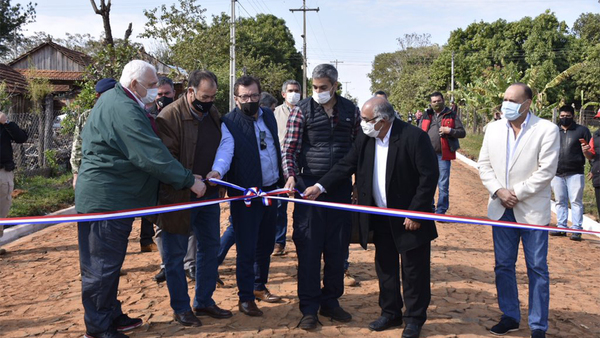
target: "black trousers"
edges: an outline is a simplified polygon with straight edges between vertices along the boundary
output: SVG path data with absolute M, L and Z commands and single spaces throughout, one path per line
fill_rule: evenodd
M 300 204 L 296 204 L 294 208 L 293 221 L 293 239 L 296 247 L 298 259 L 298 293 L 301 313 L 305 315 L 316 315 L 320 307 L 330 309 L 339 307 L 338 298 L 342 296 L 344 291 L 344 263 L 347 256 L 351 229 L 351 216 L 350 212 Z M 321 195 L 317 200 L 350 203 L 351 191 L 351 183 L 349 179 L 333 191 Z M 302 177 L 307 187 L 316 184 L 316 178 L 310 178 Z M 323 278 L 323 286 L 321 286 L 321 257 L 324 261 Z
M 150 245 L 154 243 L 153 238 L 155 234 L 154 226 L 152 222 L 148 220 L 144 217 L 142 217 L 141 220 L 140 241 L 140 245 L 145 246 Z
M 373 240 L 376 248 L 375 261 L 380 290 L 379 305 L 382 310 L 381 315 L 390 318 L 403 318 L 404 322 L 423 326 L 427 318 L 426 312 L 431 299 L 430 276 L 430 254 L 431 246 L 430 242 L 408 251 L 400 253 L 395 243 L 391 228 L 391 223 L 389 217 L 379 216 L 371 216 L 371 227 L 374 232 Z M 404 298 L 400 289 L 402 283 Z M 402 312 L 402 306 L 405 306 L 404 316 Z

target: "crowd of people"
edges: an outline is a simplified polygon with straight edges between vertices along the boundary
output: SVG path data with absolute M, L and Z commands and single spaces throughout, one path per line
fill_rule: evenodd
M 359 107 L 337 94 L 339 73 L 329 63 L 316 66 L 312 74 L 312 96 L 301 99 L 301 85 L 293 79 L 283 83 L 281 93 L 285 101 L 280 106 L 272 95 L 262 92 L 259 79 L 244 75 L 234 82 L 235 109 L 222 116 L 214 103 L 219 88 L 216 75 L 204 69 L 190 72 L 185 91 L 177 98 L 172 80 L 158 77 L 153 66 L 138 59 L 126 64 L 119 80 L 103 79 L 96 84 L 97 101 L 92 110 L 82 113 L 77 123 L 71 160 L 77 213 L 99 213 L 152 206 L 242 196 L 241 190 L 220 187 L 206 179 L 221 179 L 242 187 L 256 187 L 264 192 L 284 187 L 295 198 L 294 188 L 312 200 L 444 214 L 448 211 L 450 167 L 465 131 L 456 111 L 446 106 L 442 92 L 430 94 L 430 108 L 418 117 L 418 127 L 401 120 L 382 91 Z M 375 245 L 375 268 L 379 282 L 381 315 L 369 324 L 370 330 L 379 331 L 404 325 L 402 338 L 420 337 L 431 298 L 431 243 L 438 235 L 434 221 L 349 212 L 306 204 L 295 204 L 293 214 L 293 239 L 298 259 L 299 328 L 311 331 L 319 326 L 319 315 L 340 322 L 350 322 L 353 316 L 339 303 L 348 277 L 349 245 L 354 232 L 363 249 L 371 242 Z M 267 287 L 271 257 L 286 254 L 287 202 L 263 203 L 262 199 L 252 199 L 248 204 L 241 200 L 230 201 L 230 226 L 221 237 L 219 204 L 145 217 L 142 222 L 140 251 L 160 250 L 161 268 L 154 280 L 166 283 L 175 322 L 185 326 L 202 326 L 201 316 L 223 319 L 232 317 L 234 312 L 220 307 L 213 299 L 216 286 L 222 283 L 217 269 L 234 243 L 237 247 L 235 271 L 240 313 L 257 318 L 264 315 L 256 301 L 281 302 Z M 573 229 L 581 229 L 585 159 L 592 160 L 593 181 L 598 196 L 600 188 L 600 130 L 594 133 L 574 122 L 574 110 L 568 106 L 561 107 L 559 127 L 531 113 L 532 89 L 518 82 L 505 90 L 501 118 L 487 125 L 479 159 L 479 173 L 484 186 L 489 192 L 488 215 L 489 219 L 549 226 L 551 190 L 557 199 L 557 229 L 549 235 L 566 236 L 568 209 L 571 205 Z M 142 319 L 128 317 L 117 298 L 119 281 L 134 217 L 77 223 L 86 338 L 124 338 L 126 332 L 143 325 Z M 533 338 L 546 337 L 549 310 L 548 231 L 493 227 L 493 243 L 498 304 L 503 316 L 490 332 L 499 336 L 518 329 L 521 321 L 515 267 L 519 242 L 523 242 L 529 280 L 529 327 Z M 0 112 L 0 197 L 3 201 L 0 218 L 7 216 L 13 184 L 12 142 L 26 142 L 27 134 Z M 189 298 L 187 278 L 196 282 L 193 300 Z M 569 239 L 580 242 L 581 234 L 573 233 Z

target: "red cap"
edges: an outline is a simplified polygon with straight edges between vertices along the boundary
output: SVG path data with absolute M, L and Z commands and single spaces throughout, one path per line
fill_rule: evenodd
M 597 112 L 597 114 L 593 117 L 596 118 L 600 118 L 600 108 Z

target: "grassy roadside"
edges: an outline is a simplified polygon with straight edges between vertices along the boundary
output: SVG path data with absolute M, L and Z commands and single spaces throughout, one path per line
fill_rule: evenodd
M 588 162 L 585 167 L 586 182 L 585 185 L 583 198 L 584 210 L 585 214 L 591 218 L 597 220 L 599 219 L 598 211 L 596 205 L 594 189 L 591 183 L 591 181 L 587 180 L 587 176 L 590 170 L 590 166 Z M 479 153 L 483 140 L 483 134 L 472 134 L 468 133 L 465 138 L 460 140 L 461 149 L 458 151 L 472 160 L 477 161 Z
M 8 216 L 13 217 L 35 216 L 44 215 L 70 206 L 74 204 L 74 192 L 72 186 L 72 173 L 66 173 L 59 176 L 49 178 L 41 176 L 35 176 L 27 177 L 17 172 L 15 176 L 15 192 L 13 195 L 13 203 Z

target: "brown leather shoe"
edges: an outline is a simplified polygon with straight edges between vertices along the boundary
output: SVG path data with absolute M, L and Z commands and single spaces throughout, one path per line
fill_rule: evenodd
M 216 304 L 211 306 L 203 308 L 198 308 L 194 309 L 194 312 L 196 316 L 209 316 L 216 319 L 224 319 L 232 317 L 233 315 L 231 311 L 219 308 Z
M 148 245 L 141 245 L 141 247 L 140 251 L 143 252 L 149 252 L 158 251 L 157 245 L 154 243 L 152 243 Z
M 178 322 L 184 326 L 188 326 L 197 327 L 202 326 L 202 324 L 200 320 L 196 317 L 192 311 L 188 311 L 180 314 L 174 314 L 174 319 Z
M 265 290 L 261 291 L 257 291 L 257 290 L 254 291 L 254 295 L 257 300 L 262 301 L 269 303 L 276 303 L 281 301 L 283 299 L 279 296 L 273 295 L 266 287 Z
M 278 243 L 276 243 L 274 249 L 273 253 L 271 254 L 274 256 L 281 256 L 286 254 L 284 246 Z
M 240 301 L 239 304 L 239 311 L 249 316 L 257 317 L 263 315 L 263 311 L 260 310 L 257 306 L 255 302 L 256 301 L 250 301 L 244 302 Z

